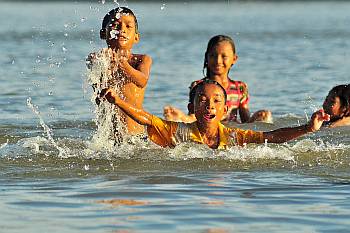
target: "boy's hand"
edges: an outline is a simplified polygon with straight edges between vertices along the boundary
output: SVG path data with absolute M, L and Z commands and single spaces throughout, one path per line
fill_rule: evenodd
M 116 52 L 110 48 L 109 48 L 104 52 L 106 52 L 110 59 L 110 74 L 113 75 L 119 69 L 122 71 L 124 71 L 127 66 L 129 65 L 128 60 L 128 55 L 129 55 L 127 51 L 121 50 L 117 52 Z
M 119 98 L 118 94 L 115 92 L 116 91 L 110 88 L 106 88 L 108 89 L 103 89 L 100 94 L 100 97 L 103 98 L 104 98 L 109 102 L 113 104 L 117 103 L 116 102 Z
M 328 121 L 330 120 L 330 116 L 329 115 L 325 113 L 323 109 L 319 110 L 314 113 L 313 114 L 310 121 L 309 122 L 307 126 L 309 132 L 314 132 L 318 130 L 319 130 L 322 125 L 322 124 L 324 121 Z
M 118 56 L 115 57 L 116 62 L 117 61 L 119 68 L 123 71 L 125 71 L 125 68 L 129 65 L 128 58 L 129 54 L 128 51 L 122 50 L 120 50 Z

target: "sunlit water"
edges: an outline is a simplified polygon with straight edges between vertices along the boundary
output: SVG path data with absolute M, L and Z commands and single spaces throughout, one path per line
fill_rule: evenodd
M 155 232 L 347 232 L 350 226 L 350 176 L 349 127 L 327 129 L 281 145 L 250 145 L 244 148 L 232 148 L 227 151 L 213 151 L 202 145 L 185 144 L 173 149 L 162 149 L 152 143 L 129 138 L 116 148 L 108 139 L 107 129 L 97 129 L 101 116 L 92 101 L 95 97 L 91 87 L 91 75 L 85 65 L 85 58 L 92 51 L 96 52 L 106 45 L 98 38 L 102 17 L 115 5 L 83 3 L 8 3 L 0 2 L 0 39 L 0 78 L 2 91 L 0 102 L 0 232 Z M 203 57 L 207 42 L 212 35 L 225 34 L 232 36 L 236 43 L 239 59 L 230 73 L 231 77 L 248 83 L 251 96 L 251 110 L 270 109 L 274 115 L 274 124 L 248 124 L 240 127 L 261 130 L 269 130 L 285 126 L 305 123 L 313 111 L 321 107 L 323 99 L 332 86 L 349 82 L 350 20 L 350 2 L 283 2 L 228 2 L 219 4 L 199 3 L 130 3 L 138 17 L 141 40 L 134 48 L 135 53 L 148 53 L 153 59 L 151 75 L 146 92 L 144 108 L 160 117 L 163 105 L 172 104 L 185 111 L 189 84 L 193 80 L 201 78 Z

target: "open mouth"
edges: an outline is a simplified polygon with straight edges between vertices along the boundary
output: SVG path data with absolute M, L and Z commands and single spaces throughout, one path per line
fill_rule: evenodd
M 119 36 L 118 39 L 120 40 L 124 40 L 125 42 L 128 38 L 124 36 Z
M 207 121 L 209 121 L 215 118 L 216 115 L 214 114 L 206 114 L 202 117 Z

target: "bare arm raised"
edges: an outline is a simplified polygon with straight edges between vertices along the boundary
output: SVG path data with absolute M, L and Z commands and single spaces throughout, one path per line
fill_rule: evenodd
M 144 88 L 147 84 L 149 78 L 151 65 L 152 65 L 152 60 L 150 56 L 146 55 L 134 55 L 130 57 L 131 61 L 128 60 L 126 56 L 121 56 L 119 60 L 119 68 L 126 74 L 127 78 L 137 86 L 140 88 Z
M 331 120 L 329 115 L 325 113 L 323 109 L 322 109 L 318 111 L 317 111 L 312 115 L 311 119 L 308 124 L 296 127 L 281 128 L 268 132 L 264 132 L 263 135 L 264 139 L 271 143 L 282 143 L 296 138 L 305 134 L 319 130 L 322 125 L 323 121 L 327 121 Z

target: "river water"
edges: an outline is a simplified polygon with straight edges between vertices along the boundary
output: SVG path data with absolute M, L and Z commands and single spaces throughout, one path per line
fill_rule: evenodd
M 232 148 L 227 151 L 214 151 L 200 145 L 185 144 L 173 149 L 162 149 L 152 143 L 135 141 L 107 150 L 92 140 L 96 132 L 94 107 L 90 100 L 92 91 L 87 81 L 86 55 L 105 46 L 98 36 L 102 18 L 115 4 L 62 2 L 46 3 L 22 3 L 0 2 L 1 90 L 0 105 L 0 232 L 230 232 L 348 232 L 350 227 L 350 152 L 349 127 L 326 129 L 281 145 L 250 145 L 244 148 Z M 164 1 L 156 3 L 128 3 L 138 17 L 141 40 L 133 49 L 135 53 L 146 53 L 154 59 L 144 104 L 145 109 L 161 117 L 163 105 L 172 104 L 185 111 L 190 81 L 201 78 L 204 52 L 209 38 L 217 34 L 227 34 L 235 39 L 239 60 L 229 74 L 233 79 L 242 80 L 248 84 L 251 97 L 250 107 L 252 111 L 264 108 L 272 110 L 274 117 L 274 124 L 246 124 L 239 127 L 266 130 L 305 123 L 313 111 L 319 108 L 331 87 L 349 82 L 350 64 L 350 2 L 262 2 L 227 1 L 220 3 L 168 3 Z

